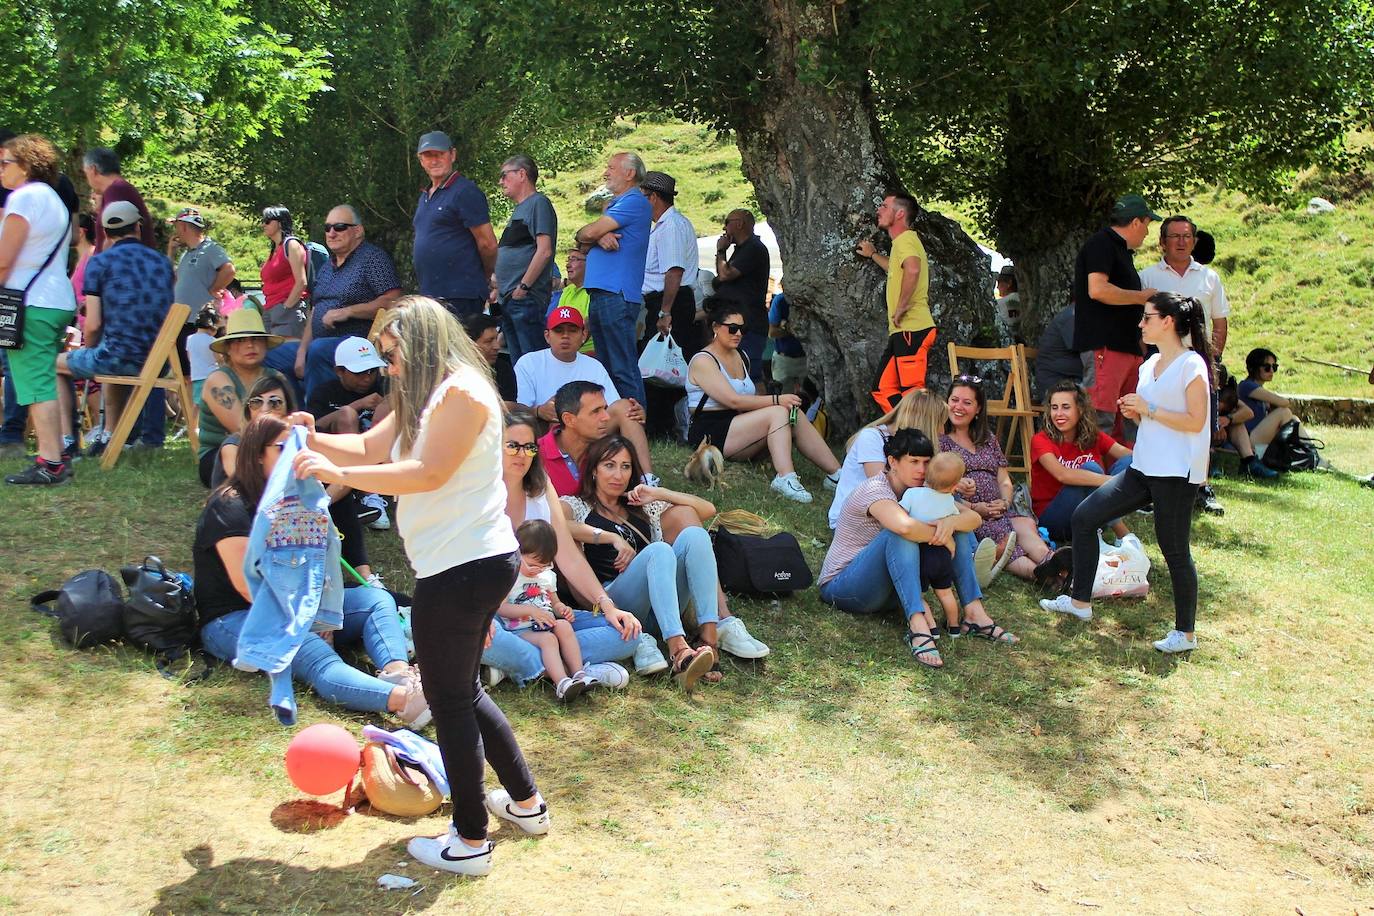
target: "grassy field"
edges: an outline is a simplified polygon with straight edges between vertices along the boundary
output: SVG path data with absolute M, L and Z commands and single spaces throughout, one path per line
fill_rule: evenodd
M 947 646 L 943 672 L 918 671 L 900 643 L 896 618 L 854 619 L 820 606 L 813 589 L 784 602 L 731 602 L 775 653 L 762 664 L 727 664 L 726 683 L 686 698 L 661 679 L 634 679 L 630 689 L 559 708 L 547 687 L 496 687 L 554 812 L 554 833 L 538 841 L 497 829 L 497 870 L 485 881 L 452 880 L 407 863 L 403 842 L 417 832 L 442 832 L 444 814 L 407 823 L 367 811 L 343 818 L 303 799 L 285 777 L 281 758 L 292 732 L 273 724 L 263 678 L 220 669 L 208 683 L 187 686 L 160 678 L 145 655 L 117 647 L 78 653 L 60 644 L 50 623 L 27 609 L 27 597 L 83 567 L 117 568 L 150 552 L 189 570 L 192 529 L 203 496 L 183 445 L 160 455 L 133 455 L 108 474 L 83 461 L 74 485 L 41 493 L 0 488 L 0 550 L 8 561 L 0 629 L 0 730 L 0 907 L 24 912 L 287 913 L 382 912 L 874 912 L 1358 913 L 1374 911 L 1374 780 L 1367 757 L 1374 740 L 1374 639 L 1370 636 L 1369 492 L 1339 474 L 1299 474 L 1276 484 L 1218 480 L 1227 516 L 1196 521 L 1193 541 L 1201 577 L 1200 650 L 1189 659 L 1164 659 L 1148 647 L 1172 620 L 1169 589 L 1147 519 L 1133 518 L 1157 565 L 1148 600 L 1101 602 L 1091 624 L 1045 617 L 1027 586 L 1002 578 L 990 590 L 990 613 L 1024 638 L 1014 649 L 964 639 Z M 751 508 L 798 535 L 814 568 L 828 543 L 823 504 L 804 507 L 771 499 L 762 469 L 731 466 L 718 506 Z M 1374 430 L 1321 430 L 1337 467 L 1369 473 Z M 394 533 L 369 533 L 375 563 L 397 589 L 410 584 Z M 369 718 L 323 706 L 302 691 L 301 723 L 336 722 L 356 733 Z M 669 486 L 681 486 L 682 450 L 660 446 L 657 463 Z M 377 890 L 383 872 L 410 874 L 424 886 L 417 894 Z

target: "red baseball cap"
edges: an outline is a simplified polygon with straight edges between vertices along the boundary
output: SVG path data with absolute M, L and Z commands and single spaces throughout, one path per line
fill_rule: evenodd
M 551 311 L 546 322 L 546 330 L 552 330 L 562 324 L 572 324 L 580 329 L 585 328 L 585 320 L 578 309 L 566 306 L 559 306 Z

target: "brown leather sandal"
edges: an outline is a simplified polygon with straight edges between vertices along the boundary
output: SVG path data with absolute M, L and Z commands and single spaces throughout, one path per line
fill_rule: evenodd
M 687 646 L 674 655 L 672 662 L 672 673 L 676 682 L 689 692 L 694 688 L 698 680 L 710 670 L 715 661 L 715 653 L 709 646 L 697 649 Z

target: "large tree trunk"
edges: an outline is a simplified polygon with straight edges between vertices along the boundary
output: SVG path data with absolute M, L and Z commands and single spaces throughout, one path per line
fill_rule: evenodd
M 1093 230 L 1084 226 L 1050 237 L 1042 235 L 1028 238 L 1004 235 L 998 249 L 1015 263 L 1021 307 L 1020 337 L 1033 348 L 1051 318 L 1070 302 L 1075 258 L 1083 243 Z
M 806 347 L 810 369 L 821 385 L 833 426 L 842 437 L 877 415 L 877 406 L 870 395 L 887 335 L 883 272 L 853 252 L 858 241 L 867 238 L 886 251 L 888 241 L 875 227 L 875 209 L 885 195 L 901 186 L 883 146 L 868 92 L 863 86 L 827 85 L 801 78 L 798 59 L 803 41 L 821 39 L 833 29 L 829 7 L 812 7 L 786 0 L 764 0 L 768 74 L 758 103 L 736 130 L 744 170 L 779 241 L 785 273 L 784 283 L 798 335 Z M 914 224 L 930 260 L 929 298 L 939 332 L 928 378 L 932 387 L 948 378 L 946 343 L 997 339 L 988 259 L 954 221 L 923 209 Z

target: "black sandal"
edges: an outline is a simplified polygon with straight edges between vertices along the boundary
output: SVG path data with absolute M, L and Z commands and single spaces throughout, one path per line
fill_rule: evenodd
M 998 625 L 993 621 L 986 625 L 981 625 L 965 620 L 962 625 L 962 631 L 964 635 L 1010 645 L 1017 643 L 1019 639 L 1013 634 Z
M 902 637 L 914 660 L 924 667 L 931 669 L 938 669 L 943 667 L 943 661 L 935 644 L 932 633 L 909 631 Z M 933 664 L 924 657 L 930 653 L 939 664 Z

